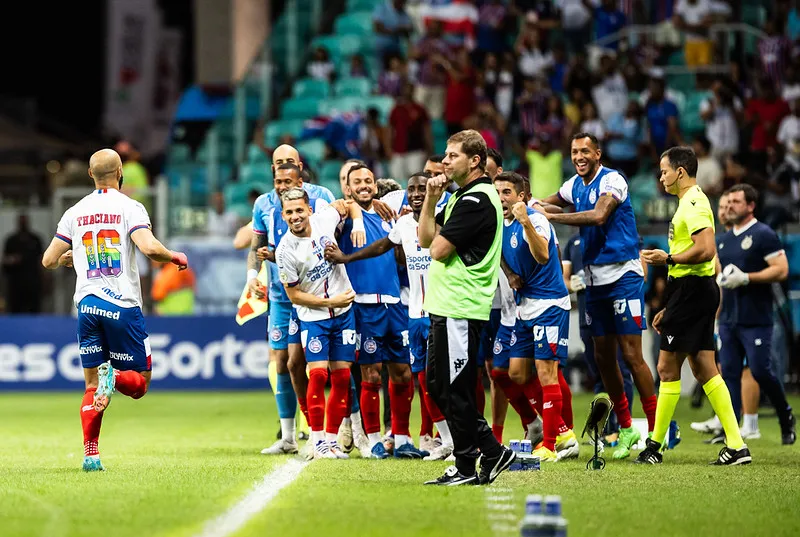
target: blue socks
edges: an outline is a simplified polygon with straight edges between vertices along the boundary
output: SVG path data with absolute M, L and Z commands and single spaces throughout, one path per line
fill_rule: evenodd
M 297 407 L 297 399 L 293 387 L 289 373 L 277 374 L 277 384 L 275 392 L 275 396 L 278 409 L 279 418 L 284 419 L 295 418 Z

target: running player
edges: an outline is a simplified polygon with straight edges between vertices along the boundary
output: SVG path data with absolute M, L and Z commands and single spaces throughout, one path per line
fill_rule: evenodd
M 98 442 L 103 415 L 115 391 L 137 400 L 147 392 L 151 378 L 150 344 L 141 310 L 141 292 L 134 243 L 147 258 L 160 263 L 172 262 L 182 270 L 189 265 L 185 254 L 168 250 L 151 234 L 149 217 L 143 205 L 120 192 L 123 181 L 121 158 L 112 149 L 103 149 L 91 155 L 88 175 L 94 180 L 95 190 L 65 212 L 58 224 L 56 234 L 43 256 L 42 263 L 45 268 L 53 270 L 61 266 L 74 266 L 77 278 L 74 302 L 78 310 L 78 340 L 85 381 L 85 389 L 80 413 L 84 439 L 83 471 L 104 471 L 99 455 Z
M 531 382 L 531 358 L 535 360 L 536 371 L 542 391 L 543 440 L 533 452 L 543 461 L 554 461 L 566 458 L 577 457 L 579 449 L 577 439 L 562 417 L 562 389 L 563 375 L 559 367 L 566 365 L 569 330 L 569 312 L 571 305 L 568 292 L 564 284 L 555 232 L 544 216 L 525 205 L 524 177 L 514 172 L 506 172 L 497 176 L 494 182 L 502 203 L 504 212 L 503 257 L 509 269 L 521 277 L 522 285 L 517 291 L 517 323 L 510 344 L 510 360 L 508 366 L 508 375 L 515 384 L 524 385 Z M 563 396 L 571 398 L 569 391 Z
M 407 187 L 409 204 L 414 212 L 400 217 L 388 236 L 381 238 L 362 249 L 346 255 L 333 245 L 326 248 L 326 259 L 338 263 L 348 263 L 383 255 L 399 245 L 402 249 L 403 257 L 408 271 L 410 287 L 408 315 L 408 333 L 412 374 L 417 376 L 422 392 L 421 406 L 425 407 L 432 423 L 441 435 L 441 444 L 433 448 L 424 460 L 445 460 L 453 451 L 453 442 L 446 420 L 428 392 L 425 374 L 427 350 L 427 340 L 430 326 L 428 314 L 421 308 L 427 287 L 427 273 L 430 263 L 430 255 L 427 249 L 420 247 L 418 239 L 418 221 L 425 195 L 428 176 L 421 172 L 409 178 Z
M 337 444 L 337 435 L 341 422 L 349 412 L 347 401 L 350 384 L 350 367 L 355 359 L 356 331 L 351 304 L 355 296 L 346 273 L 342 268 L 332 265 L 324 259 L 324 247 L 335 242 L 335 233 L 343 218 L 348 215 L 352 224 L 352 241 L 362 246 L 364 242 L 363 222 L 359 205 L 336 201 L 314 214 L 307 191 L 300 188 L 291 188 L 282 195 L 282 213 L 291 231 L 283 237 L 275 253 L 280 279 L 292 304 L 297 307 L 301 326 L 301 338 L 310 370 L 307 392 L 308 414 L 314 458 L 349 458 Z M 329 377 L 328 367 L 330 371 L 331 390 L 328 399 L 326 416 L 325 387 Z
M 289 367 L 290 357 L 288 340 L 292 307 L 280 282 L 273 252 L 270 248 L 270 231 L 274 210 L 280 212 L 280 196 L 291 188 L 299 187 L 310 192 L 310 198 L 323 202 L 333 202 L 333 196 L 328 189 L 304 183 L 300 176 L 301 168 L 296 150 L 290 146 L 282 145 L 273 152 L 274 190 L 259 197 L 254 204 L 251 247 L 247 262 L 247 278 L 250 292 L 259 298 L 264 296 L 265 292 L 257 278 L 259 268 L 264 258 L 269 262 L 269 289 L 268 338 L 270 345 L 270 360 L 277 364 L 277 385 L 273 388 L 281 426 L 280 438 L 271 446 L 262 450 L 262 454 L 296 453 L 298 448 L 295 436 L 295 420 L 298 399 L 295 392 L 302 394 L 307 381 L 301 345 L 295 343 L 291 348 L 295 367 L 293 376 Z M 277 237 L 273 242 L 277 244 L 281 237 Z M 304 405 L 301 397 L 301 411 Z
M 639 242 L 634 213 L 628 194 L 627 182 L 618 171 L 600 165 L 600 159 L 602 154 L 597 138 L 590 133 L 578 133 L 571 138 L 571 157 L 577 174 L 563 184 L 557 193 L 548 197 L 544 202 L 561 207 L 574 205 L 575 213 L 544 213 L 552 223 L 580 226 L 582 254 L 585 265 L 587 321 L 591 328 L 595 345 L 595 354 L 602 379 L 613 402 L 620 427 L 619 443 L 613 455 L 617 459 L 629 457 L 631 448 L 640 440 L 640 433 L 632 425 L 631 414 L 624 391 L 621 372 L 617 364 L 617 346 L 621 347 L 623 356 L 631 371 L 651 432 L 655 421 L 656 397 L 652 373 L 642 356 L 641 332 L 647 328 L 642 314 L 644 273 L 639 257 Z
M 687 147 L 673 147 L 662 154 L 660 165 L 660 180 L 666 192 L 679 198 L 678 207 L 669 225 L 669 253 L 659 249 L 642 251 L 642 258 L 650 265 L 668 265 L 669 277 L 665 294 L 665 306 L 653 319 L 653 327 L 661 335 L 658 371 L 661 380 L 655 427 L 650 437 L 646 439 L 646 448 L 639 455 L 635 462 L 645 464 L 658 464 L 662 462 L 662 452 L 669 424 L 680 397 L 680 379 L 682 363 L 688 358 L 693 374 L 706 393 L 723 426 L 728 442 L 719 453 L 713 465 L 737 465 L 751 463 L 751 455 L 741 436 L 728 389 L 717 369 L 714 360 L 714 322 L 720 299 L 720 292 L 714 280 L 716 254 L 713 213 L 708 199 L 696 182 L 697 160 L 693 150 Z M 735 381 L 740 382 L 741 373 L 740 369 Z
M 410 439 L 409 423 L 414 387 L 408 350 L 408 318 L 400 301 L 400 285 L 394 253 L 388 251 L 381 256 L 348 264 L 347 271 L 356 293 L 354 309 L 359 340 L 359 363 L 362 376 L 361 404 L 364 428 L 370 442 L 370 452 L 361 455 L 382 458 L 388 457 L 380 436 L 380 408 L 381 370 L 385 361 L 388 367 L 392 431 L 394 438 L 394 453 L 396 457 L 421 458 L 430 454 L 416 448 Z M 348 186 L 355 202 L 362 207 L 367 240 L 371 243 L 388 236 L 391 226 L 374 211 L 373 201 L 377 191 L 373 173 L 364 165 L 355 165 L 348 171 Z M 348 236 L 350 224 L 348 220 L 342 229 L 341 250 L 347 255 L 360 248 L 351 242 Z

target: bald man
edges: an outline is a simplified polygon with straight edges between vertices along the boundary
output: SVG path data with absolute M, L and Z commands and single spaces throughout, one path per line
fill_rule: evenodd
M 90 160 L 89 176 L 94 180 L 95 190 L 65 212 L 58 224 L 56 234 L 43 256 L 42 265 L 52 271 L 60 266 L 73 267 L 77 277 L 74 302 L 78 310 L 78 337 L 85 382 L 85 390 L 80 409 L 84 440 L 83 470 L 88 471 L 102 471 L 98 443 L 103 414 L 115 391 L 137 400 L 146 394 L 151 378 L 150 345 L 141 310 L 142 298 L 134 245 L 148 258 L 159 263 L 173 262 L 181 271 L 189 265 L 185 254 L 168 250 L 151 234 L 149 217 L 143 205 L 120 192 L 122 184 L 122 163 L 119 155 L 111 149 L 103 149 L 93 154 Z
M 273 388 L 281 424 L 279 440 L 261 452 L 268 455 L 294 453 L 298 451 L 295 435 L 296 427 L 297 393 L 305 393 L 306 381 L 303 350 L 299 342 L 292 339 L 289 335 L 296 335 L 298 329 L 297 324 L 292 322 L 292 306 L 284 291 L 273 256 L 264 254 L 270 250 L 270 234 L 274 211 L 281 212 L 279 194 L 288 189 L 286 185 L 300 187 L 308 192 L 309 198 L 331 203 L 335 198 L 329 189 L 302 181 L 300 174 L 302 164 L 298 152 L 294 147 L 284 144 L 275 149 L 272 155 L 272 168 L 274 179 L 274 188 L 256 199 L 253 209 L 247 265 L 247 276 L 248 286 L 258 297 L 268 293 L 269 307 L 266 337 L 270 345 L 270 361 L 275 363 L 277 368 L 277 383 Z M 262 261 L 266 256 L 269 270 L 269 290 L 263 290 L 257 280 Z M 279 243 L 272 237 L 273 251 Z M 290 363 L 296 367 L 290 369 Z

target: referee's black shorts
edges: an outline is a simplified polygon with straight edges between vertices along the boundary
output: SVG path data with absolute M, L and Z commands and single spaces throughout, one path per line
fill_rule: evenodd
M 714 330 L 715 317 L 720 301 L 720 291 L 713 276 L 685 276 L 677 278 L 669 278 L 665 292 L 665 310 L 660 325 L 661 334 L 660 341 L 660 349 L 664 351 L 686 353 L 693 355 L 700 351 L 715 351 Z

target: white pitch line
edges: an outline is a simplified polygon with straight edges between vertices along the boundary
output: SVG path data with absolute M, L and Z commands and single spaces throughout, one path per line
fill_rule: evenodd
M 251 519 L 263 510 L 277 495 L 280 491 L 294 482 L 309 462 L 291 459 L 268 474 L 240 501 L 221 515 L 207 523 L 197 537 L 227 537 L 240 529 Z

